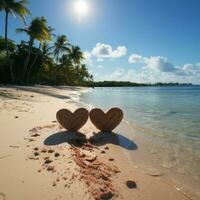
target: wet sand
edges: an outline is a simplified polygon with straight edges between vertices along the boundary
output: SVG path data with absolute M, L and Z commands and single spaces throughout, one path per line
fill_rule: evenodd
M 161 174 L 147 174 L 141 169 L 137 167 L 137 163 L 130 161 L 127 155 L 129 151 L 137 151 L 140 146 L 133 140 L 122 135 L 123 139 L 129 141 L 131 145 L 127 147 L 119 143 L 119 138 L 117 133 L 102 133 L 95 129 L 90 121 L 77 133 L 65 131 L 56 120 L 56 112 L 63 107 L 73 111 L 80 107 L 78 103 L 74 102 L 74 95 L 79 92 L 85 90 L 85 88 L 71 87 L 49 87 L 45 86 L 25 87 L 21 86 L 17 87 L 0 86 L 0 132 L 1 136 L 0 145 L 0 199 L 18 200 L 49 199 L 47 200 L 64 199 L 110 199 L 165 200 L 184 200 L 189 199 L 183 192 L 178 190 L 170 181 L 163 179 Z

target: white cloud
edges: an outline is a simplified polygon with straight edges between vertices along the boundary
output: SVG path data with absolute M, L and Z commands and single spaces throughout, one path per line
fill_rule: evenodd
M 124 46 L 118 46 L 116 50 L 113 50 L 111 46 L 112 45 L 101 43 L 97 43 L 95 47 L 94 47 L 92 51 L 92 55 L 98 58 L 118 58 L 123 56 L 127 54 L 127 48 Z
M 138 54 L 131 54 L 133 55 L 129 56 L 128 62 L 131 63 L 144 63 L 145 62 L 144 57 Z
M 145 57 L 142 56 L 137 54 L 132 54 L 129 58 L 129 60 L 128 58 L 129 63 L 141 63 L 146 65 L 146 67 L 148 67 L 152 69 L 161 71 L 162 72 L 172 72 L 176 71 L 176 69 L 174 65 L 169 62 L 168 62 L 167 58 L 159 56 Z
M 172 72 L 176 71 L 176 69 L 174 65 L 168 62 L 167 58 L 159 56 L 154 57 L 146 58 L 145 57 L 145 62 L 147 65 L 147 67 L 158 70 L 162 72 Z
M 107 80 L 124 81 L 128 81 L 142 83 L 146 83 L 167 82 L 172 82 L 189 83 L 193 83 L 200 84 L 200 71 L 199 64 L 186 64 L 180 67 L 175 66 L 171 69 L 172 66 L 168 66 L 168 61 L 165 59 L 161 58 L 157 58 L 152 60 L 152 59 L 148 60 L 148 68 L 147 66 L 142 68 L 134 69 L 127 69 L 120 67 L 117 68 L 109 74 L 103 76 L 102 74 L 97 78 L 100 80 Z M 153 66 L 150 65 L 152 64 Z

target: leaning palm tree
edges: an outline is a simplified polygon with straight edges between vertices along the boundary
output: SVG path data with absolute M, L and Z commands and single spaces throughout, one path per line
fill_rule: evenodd
M 59 64 L 59 62 L 60 56 L 66 52 L 70 51 L 69 50 L 70 43 L 68 41 L 67 37 L 64 35 L 59 35 L 61 36 L 57 36 L 57 38 L 55 42 L 53 48 L 52 46 L 53 50 L 53 54 L 54 54 L 57 65 Z
M 49 41 L 51 40 L 51 36 L 49 27 L 47 26 L 47 22 L 45 18 L 43 17 L 38 17 L 34 19 L 33 19 L 29 27 L 28 27 L 24 29 L 20 29 L 22 28 L 15 30 L 20 33 L 20 32 L 24 32 L 28 34 L 29 36 L 29 44 L 28 53 L 24 63 L 24 69 L 23 80 L 28 82 L 30 80 L 27 80 L 27 73 L 30 73 L 32 68 L 28 69 L 28 65 L 30 60 L 30 57 L 32 52 L 32 48 L 35 40 L 37 40 L 41 43 L 46 42 L 44 41 Z
M 27 15 L 31 15 L 30 11 L 26 8 L 27 4 L 28 4 L 28 0 L 22 0 L 18 1 L 14 0 L 0 0 L 0 11 L 5 11 L 5 35 L 6 51 L 7 59 L 9 56 L 8 37 L 8 24 L 9 14 L 12 14 L 14 16 L 16 15 L 25 22 L 25 16 Z M 14 76 L 13 69 L 11 64 L 10 62 L 10 67 L 11 79 L 14 80 Z
M 69 52 L 69 56 L 73 61 L 75 65 L 80 65 L 83 58 L 84 58 L 83 53 L 80 48 L 81 47 L 75 46 L 74 45 L 70 48 Z

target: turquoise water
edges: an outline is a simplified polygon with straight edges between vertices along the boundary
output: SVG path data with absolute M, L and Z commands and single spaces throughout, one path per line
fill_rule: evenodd
M 200 86 L 191 86 L 181 87 L 151 87 L 101 88 L 92 89 L 88 92 L 81 95 L 81 101 L 96 107 L 100 107 L 105 110 L 109 109 L 111 107 L 119 107 L 123 109 L 125 117 L 131 127 L 138 131 L 145 137 L 145 141 L 151 143 L 151 148 L 148 149 L 146 157 L 149 158 L 145 163 L 149 166 L 155 166 L 169 175 L 180 178 L 177 180 L 187 181 L 188 185 L 193 184 L 192 188 L 196 188 L 197 197 L 200 190 Z M 148 151 L 154 152 L 150 154 L 148 157 Z M 139 145 L 138 151 L 140 151 L 140 147 Z M 142 164 L 145 165 L 144 160 Z

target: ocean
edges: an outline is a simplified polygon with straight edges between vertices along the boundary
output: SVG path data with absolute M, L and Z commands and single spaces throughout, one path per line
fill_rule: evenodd
M 195 199 L 200 199 L 200 86 L 174 86 L 172 87 L 135 87 L 113 88 L 97 88 L 88 90 L 88 92 L 81 94 L 80 101 L 88 105 L 90 108 L 97 107 L 101 108 L 105 111 L 112 107 L 120 107 L 124 113 L 124 124 L 127 124 L 129 131 L 121 131 L 123 135 L 130 139 L 139 138 L 134 141 L 139 148 L 135 151 L 130 151 L 129 156 L 131 157 L 133 164 L 138 166 L 146 170 L 153 169 L 171 180 L 178 189 L 182 189 L 190 194 L 194 195 Z

